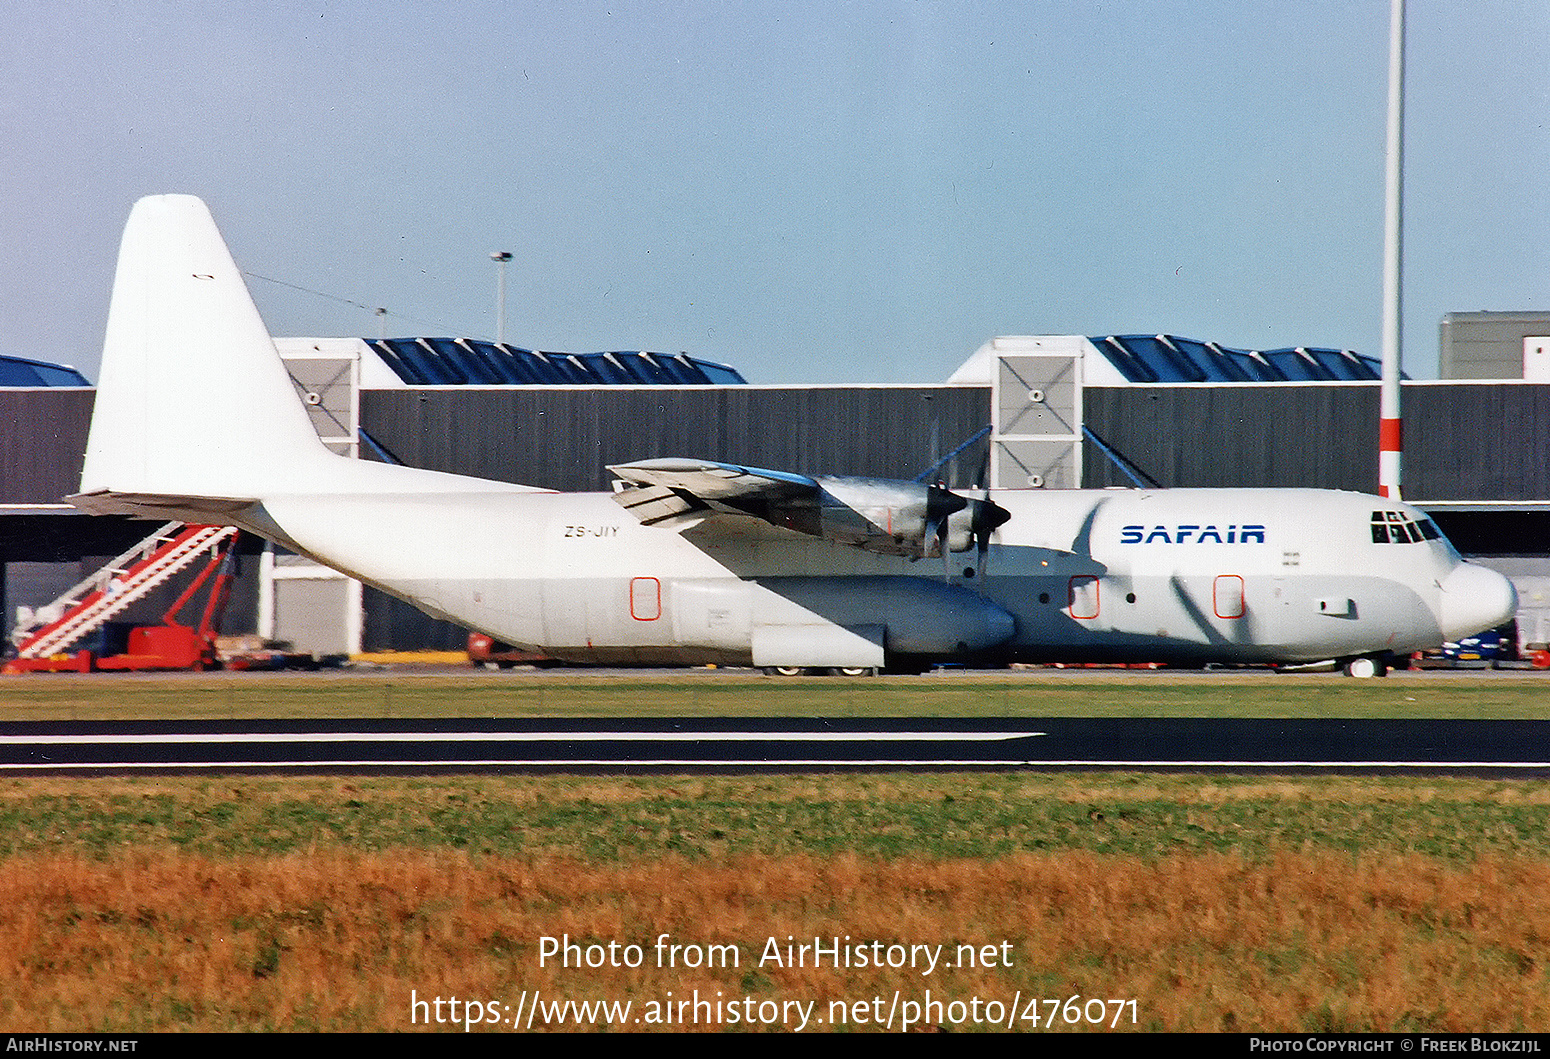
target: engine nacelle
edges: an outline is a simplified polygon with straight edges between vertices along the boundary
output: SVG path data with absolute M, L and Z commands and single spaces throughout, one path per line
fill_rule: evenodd
M 966 500 L 940 487 L 921 483 L 861 478 L 821 477 L 817 479 L 821 489 L 814 527 L 791 526 L 816 535 L 878 552 L 916 557 L 935 553 L 937 539 L 948 517 L 965 508 Z
M 874 551 L 917 558 L 940 555 L 944 543 L 950 552 L 968 551 L 1011 516 L 990 499 L 969 499 L 937 485 L 879 479 L 823 477 L 817 479 L 822 491 L 815 524 L 808 526 L 790 523 L 791 528 Z
M 758 517 L 776 526 L 877 552 L 917 558 L 978 547 L 983 554 L 992 531 L 1010 518 L 1009 513 L 985 496 L 971 500 L 936 484 L 860 477 L 816 477 L 700 460 L 664 458 L 610 466 L 620 477 L 613 498 L 646 525 L 670 526 L 719 511 Z
M 963 552 L 978 545 L 982 547 L 988 542 L 989 534 L 1010 519 L 1011 513 L 986 497 L 967 499 L 965 508 L 952 514 L 947 520 L 945 537 L 949 550 L 953 552 Z

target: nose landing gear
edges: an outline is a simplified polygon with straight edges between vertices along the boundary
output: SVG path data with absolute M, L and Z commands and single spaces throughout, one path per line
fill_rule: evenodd
M 1343 668 L 1345 674 L 1351 677 L 1363 679 L 1386 676 L 1389 670 L 1387 658 L 1382 656 L 1360 656 L 1345 661 Z

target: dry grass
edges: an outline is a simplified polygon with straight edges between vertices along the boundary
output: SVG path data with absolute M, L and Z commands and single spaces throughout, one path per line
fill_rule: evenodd
M 1550 1026 L 1550 989 L 1544 964 L 1550 904 L 1550 784 L 1450 778 L 1233 777 L 1034 773 L 753 777 L 33 777 L 0 782 L 0 1026 L 13 1031 L 409 1030 L 412 995 L 517 1004 L 525 989 L 555 999 L 649 1002 L 692 996 L 811 1002 L 826 1020 L 829 1001 L 882 998 L 967 1000 L 1133 998 L 1141 1030 L 1543 1030 Z M 758 967 L 768 937 L 942 945 L 1011 943 L 1012 967 L 943 969 L 928 978 L 906 970 Z M 564 935 L 583 943 L 639 943 L 648 956 L 641 969 L 540 967 L 539 938 Z M 735 944 L 737 968 L 657 969 L 650 946 L 664 932 L 681 944 Z
M 1283 849 L 1259 861 L 1223 853 L 1182 853 L 1151 860 L 1074 851 L 980 859 L 868 859 L 849 854 L 750 856 L 719 865 L 664 855 L 622 864 L 470 854 L 450 849 L 367 853 L 325 846 L 280 856 L 210 857 L 173 850 L 18 853 L 0 863 L 0 1021 L 11 1030 L 91 1031 L 410 1028 L 409 995 L 507 1001 L 537 987 L 553 998 L 648 1000 L 672 993 L 818 1001 L 820 1018 L 831 1000 L 933 992 L 939 998 L 1136 997 L 1141 1028 L 1173 1030 L 1507 1030 L 1550 1027 L 1550 986 L 1544 964 L 1550 866 L 1544 859 L 1491 855 L 1463 863 L 1393 852 L 1361 857 L 1319 849 Z M 1012 968 L 944 970 L 927 979 L 906 971 L 756 968 L 765 939 L 789 934 L 939 944 L 1011 942 Z M 649 957 L 640 970 L 539 968 L 538 938 L 564 934 L 576 939 L 642 943 Z M 736 969 L 658 971 L 649 958 L 651 941 L 662 932 L 683 943 L 736 943 L 742 959 Z

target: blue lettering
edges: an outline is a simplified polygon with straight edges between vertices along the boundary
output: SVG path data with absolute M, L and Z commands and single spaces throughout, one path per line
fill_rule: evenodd
M 1160 543 L 1235 544 L 1265 544 L 1266 528 L 1261 524 L 1228 525 L 1225 533 L 1215 525 L 1181 524 L 1173 527 L 1158 525 L 1148 531 L 1142 525 L 1129 525 L 1121 528 L 1120 543 L 1128 545 Z

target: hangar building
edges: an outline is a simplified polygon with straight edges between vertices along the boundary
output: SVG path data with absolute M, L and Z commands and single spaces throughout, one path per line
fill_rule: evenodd
M 698 358 L 647 353 L 545 354 L 487 342 L 438 338 L 276 340 L 322 439 L 344 454 L 564 490 L 607 490 L 607 464 L 667 456 L 701 457 L 803 473 L 939 479 L 952 487 L 1315 487 L 1373 492 L 1377 478 L 1378 369 L 1374 359 L 1343 350 L 1306 348 L 1254 351 L 1165 335 L 1007 337 L 986 344 L 943 385 L 747 385 L 735 368 Z M 1550 314 L 1521 325 L 1522 370 L 1507 378 L 1405 382 L 1405 499 L 1429 511 L 1456 545 L 1514 578 L 1522 601 L 1521 640 L 1550 641 L 1550 382 L 1531 369 L 1526 335 L 1550 333 Z M 0 478 L 0 552 L 8 623 L 19 606 L 37 606 L 149 532 L 149 523 L 79 514 L 61 500 L 77 487 L 94 393 L 84 379 L 11 377 L 0 363 L 4 474 Z M 461 647 L 465 631 L 296 558 L 254 544 L 227 620 L 227 632 L 258 631 L 315 652 Z

